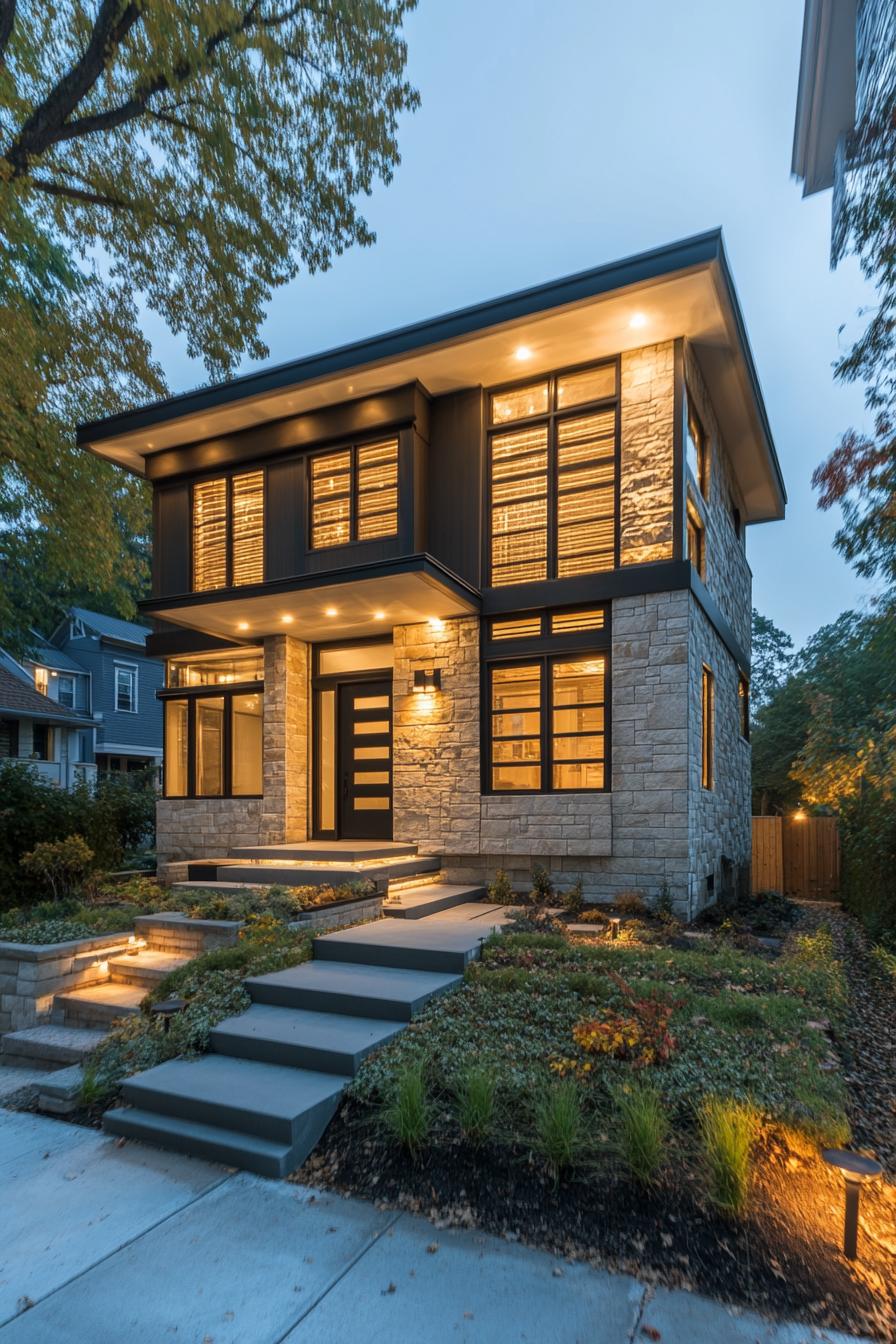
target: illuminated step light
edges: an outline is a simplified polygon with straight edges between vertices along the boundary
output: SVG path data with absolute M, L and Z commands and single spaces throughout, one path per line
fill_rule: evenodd
M 441 669 L 429 669 L 425 670 L 415 670 L 413 680 L 413 692 L 418 693 L 427 693 L 441 690 Z
M 822 1159 L 831 1166 L 840 1170 L 844 1178 L 846 1199 L 844 1224 L 843 1249 L 845 1257 L 853 1260 L 857 1258 L 860 1191 L 866 1181 L 879 1177 L 883 1171 L 881 1164 L 874 1159 L 848 1150 L 823 1149 Z

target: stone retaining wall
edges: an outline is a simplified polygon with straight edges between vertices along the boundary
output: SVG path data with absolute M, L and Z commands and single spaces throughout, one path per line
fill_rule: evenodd
M 182 913 L 168 912 L 162 914 L 140 916 L 135 919 L 135 928 L 138 935 L 146 939 L 148 950 L 162 952 L 170 955 L 192 958 L 217 948 L 234 945 L 237 941 L 242 921 L 192 919 Z
M 49 1023 L 54 995 L 107 981 L 110 972 L 101 970 L 97 963 L 126 950 L 128 934 L 116 933 L 89 937 L 62 943 L 45 945 L 0 942 L 0 1034 Z

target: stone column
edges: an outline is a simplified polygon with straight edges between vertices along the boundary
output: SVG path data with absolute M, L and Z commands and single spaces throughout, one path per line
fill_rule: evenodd
M 308 836 L 309 715 L 309 645 L 290 636 L 278 635 L 265 639 L 265 690 L 262 843 L 283 843 L 305 840 Z

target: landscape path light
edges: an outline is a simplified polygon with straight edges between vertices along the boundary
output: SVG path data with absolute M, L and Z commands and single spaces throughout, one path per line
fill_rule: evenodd
M 821 1154 L 826 1163 L 840 1170 L 844 1178 L 846 1194 L 843 1247 L 844 1255 L 850 1259 L 857 1259 L 858 1224 L 860 1193 L 863 1182 L 882 1175 L 883 1168 L 879 1162 L 862 1154 L 840 1149 L 824 1149 Z

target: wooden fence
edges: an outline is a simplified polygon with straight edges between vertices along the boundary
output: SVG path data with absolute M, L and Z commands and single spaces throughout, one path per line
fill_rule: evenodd
M 839 893 L 840 871 L 840 853 L 838 823 L 836 817 L 806 817 L 802 819 L 754 816 L 752 820 L 752 891 L 775 890 L 786 895 L 808 899 L 827 900 L 836 898 Z

